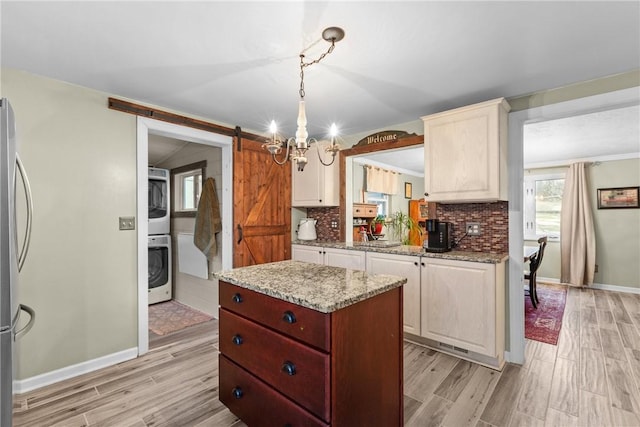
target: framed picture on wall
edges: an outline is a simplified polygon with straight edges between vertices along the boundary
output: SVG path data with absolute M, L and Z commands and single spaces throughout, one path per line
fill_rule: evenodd
M 620 187 L 618 188 L 603 188 L 597 190 L 598 205 L 598 209 L 627 208 L 640 208 L 639 199 L 639 193 L 640 187 Z
M 408 182 L 405 182 L 404 186 L 405 190 L 405 199 L 411 199 L 412 197 L 412 183 Z

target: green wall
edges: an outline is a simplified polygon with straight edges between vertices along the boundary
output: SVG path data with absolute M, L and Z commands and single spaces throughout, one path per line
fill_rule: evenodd
M 596 239 L 596 263 L 599 269 L 594 278 L 595 285 L 618 286 L 640 288 L 640 228 L 640 209 L 597 209 L 597 188 L 640 186 L 640 158 L 631 159 L 601 162 L 588 166 L 587 175 Z M 560 241 L 550 241 L 547 246 L 544 259 L 538 274 L 540 280 L 560 281 Z M 567 167 L 525 170 L 525 176 L 529 174 L 566 173 Z M 537 245 L 536 241 L 525 241 L 525 245 Z
M 22 379 L 137 347 L 137 249 L 135 231 L 118 231 L 118 217 L 136 215 L 136 117 L 107 109 L 108 94 L 5 68 L 2 72 L 2 96 L 9 99 L 15 112 L 20 155 L 29 176 L 34 200 L 33 232 L 30 251 L 20 276 L 19 301 L 36 309 L 36 321 L 30 332 L 17 342 L 17 379 Z M 19 209 L 18 219 L 23 217 L 23 210 Z

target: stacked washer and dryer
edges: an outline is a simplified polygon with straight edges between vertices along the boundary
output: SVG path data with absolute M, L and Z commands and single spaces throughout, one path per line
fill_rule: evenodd
M 170 300 L 172 296 L 172 259 L 170 227 L 170 175 L 169 170 L 149 167 L 148 172 L 148 299 L 149 304 Z

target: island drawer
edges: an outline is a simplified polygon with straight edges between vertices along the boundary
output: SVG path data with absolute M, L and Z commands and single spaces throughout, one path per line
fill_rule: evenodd
M 330 403 L 330 358 L 328 354 L 319 351 L 230 312 L 224 309 L 220 310 L 219 346 L 221 353 L 240 365 L 313 413 L 325 419 L 329 419 Z
M 283 396 L 266 384 L 229 360 L 223 355 L 219 355 L 219 400 L 228 407 L 230 411 L 240 418 L 249 426 L 262 425 L 284 426 L 289 425 L 295 426 L 326 427 L 329 426 Z
M 219 294 L 221 307 L 256 321 L 260 323 L 325 351 L 330 351 L 330 315 L 321 312 L 297 305 L 222 281 L 219 281 Z

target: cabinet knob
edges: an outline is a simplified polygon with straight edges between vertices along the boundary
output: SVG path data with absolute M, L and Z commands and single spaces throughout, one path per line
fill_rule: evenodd
M 295 365 L 291 362 L 289 361 L 285 361 L 282 366 L 282 371 L 289 375 L 290 376 L 292 376 L 296 374 L 296 369 Z
M 289 311 L 286 311 L 283 316 L 283 320 L 287 323 L 292 324 L 296 322 L 296 318 L 293 312 Z
M 425 192 L 424 195 L 425 196 L 427 196 L 428 198 L 429 194 L 430 193 Z
M 243 390 L 239 387 L 235 387 L 232 389 L 232 393 L 235 398 L 238 399 L 242 398 L 244 394 Z
M 418 262 L 414 262 L 414 265 L 417 266 L 418 266 Z
M 235 293 L 232 298 L 233 302 L 237 303 L 241 303 L 243 300 L 242 296 L 238 293 Z
M 424 268 L 425 264 L 424 262 L 423 262 L 421 262 L 421 266 L 423 266 Z
M 235 335 L 232 337 L 232 341 L 234 344 L 239 346 L 240 345 L 243 343 L 243 338 L 239 335 Z

